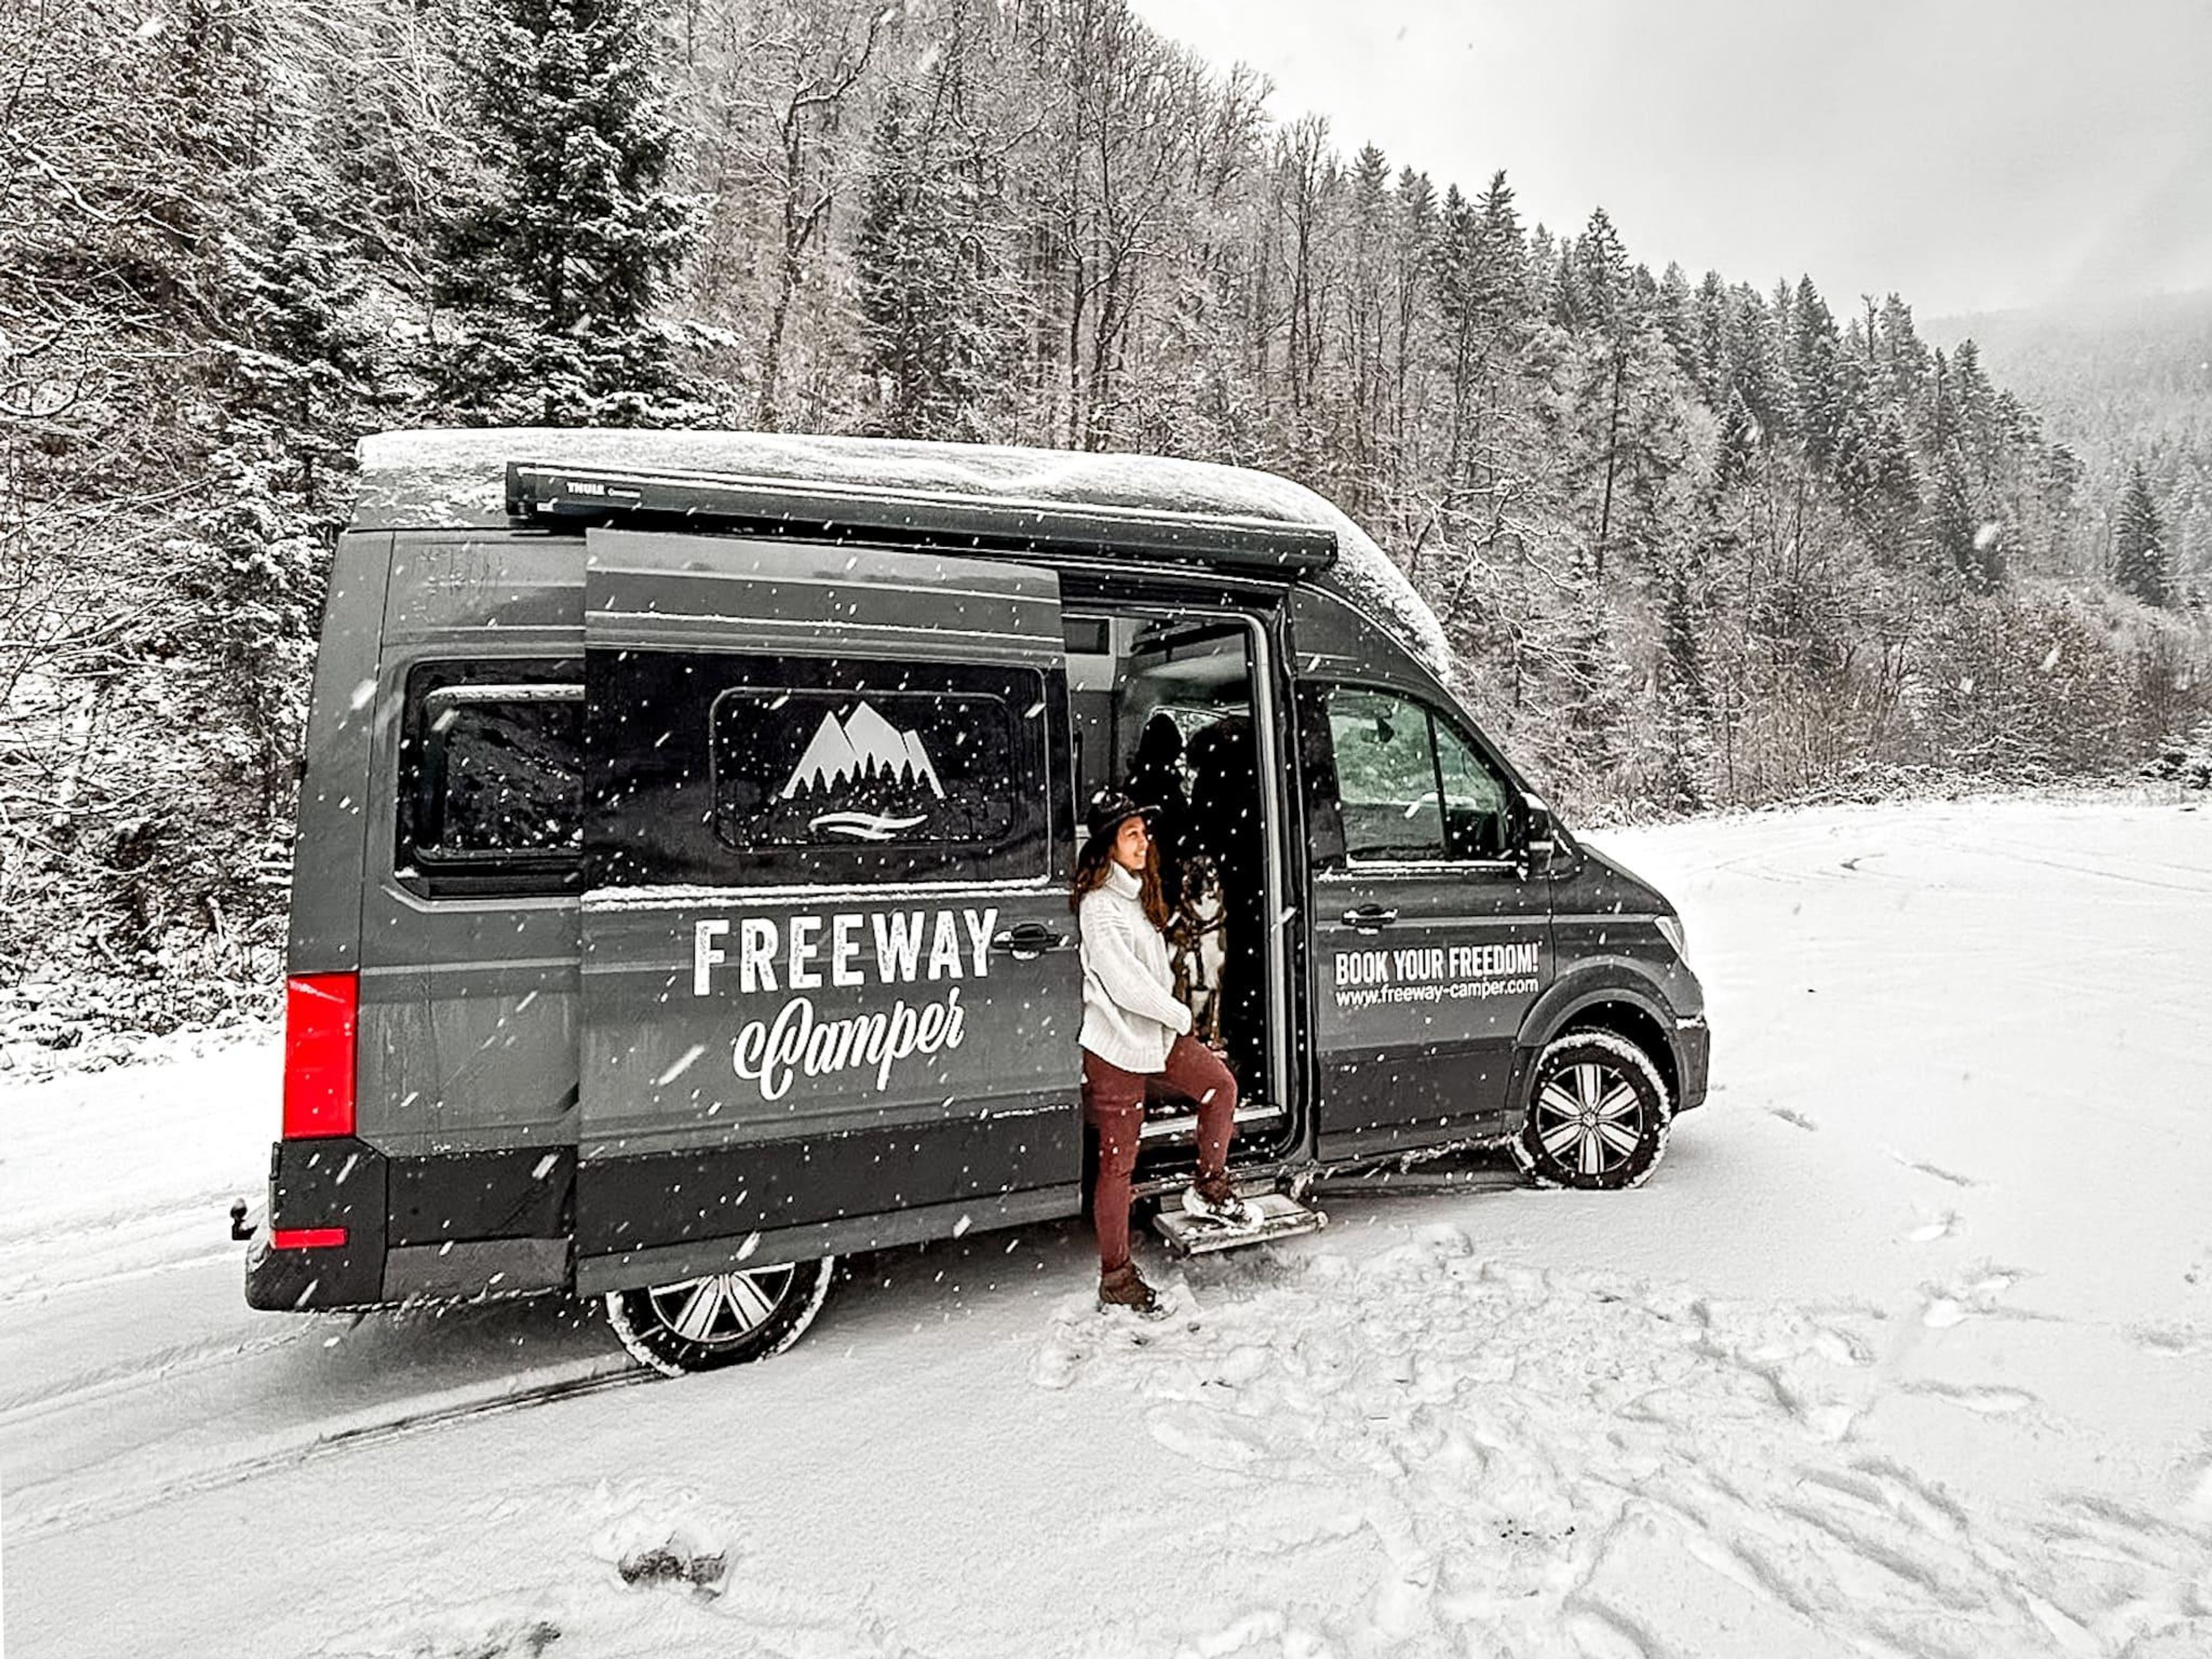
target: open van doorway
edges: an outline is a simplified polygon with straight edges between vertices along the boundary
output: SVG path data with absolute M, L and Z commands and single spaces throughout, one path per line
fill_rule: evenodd
M 1231 1168 L 1279 1161 L 1298 1139 L 1289 1069 L 1285 964 L 1282 935 L 1282 796 L 1261 781 L 1280 775 L 1264 630 L 1255 617 L 1232 611 L 1164 607 L 1070 608 L 1064 617 L 1079 801 L 1103 788 L 1121 789 L 1152 809 L 1153 840 L 1176 921 L 1170 932 L 1180 995 L 1193 1008 L 1194 1032 L 1217 1037 L 1240 1090 Z M 1137 1173 L 1138 1185 L 1181 1179 L 1194 1164 L 1195 1112 L 1189 1103 L 1164 1095 L 1151 1103 Z

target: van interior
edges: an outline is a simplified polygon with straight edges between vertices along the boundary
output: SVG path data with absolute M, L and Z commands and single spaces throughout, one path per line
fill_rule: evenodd
M 1270 776 L 1259 659 L 1265 638 L 1253 620 L 1230 611 L 1068 611 L 1065 635 L 1079 802 L 1103 788 L 1121 788 L 1151 808 L 1155 845 L 1170 905 L 1212 924 L 1218 946 L 1219 1039 L 1240 1090 L 1232 1164 L 1279 1155 L 1290 1134 L 1280 1035 L 1285 1030 L 1280 930 L 1267 924 L 1283 908 L 1274 891 L 1280 864 L 1269 857 L 1270 839 L 1279 834 L 1279 793 L 1261 785 Z M 1194 1161 L 1194 1108 L 1164 1095 L 1151 1102 L 1137 1174 L 1140 1182 L 1186 1172 Z

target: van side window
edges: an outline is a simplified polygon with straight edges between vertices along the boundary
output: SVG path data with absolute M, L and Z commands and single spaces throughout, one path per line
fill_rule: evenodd
M 1456 860 L 1498 860 L 1509 856 L 1508 828 L 1512 793 L 1503 777 L 1442 714 L 1431 710 L 1431 717 L 1437 752 L 1446 858 Z
M 582 816 L 581 732 L 583 706 L 581 665 L 574 660 L 422 664 L 409 675 L 401 723 L 396 862 L 402 878 L 431 893 L 556 893 L 575 888 L 580 866 Z
M 1504 781 L 1456 727 L 1421 702 L 1394 691 L 1333 685 L 1325 695 L 1346 856 L 1352 862 L 1494 860 L 1506 857 L 1510 792 Z

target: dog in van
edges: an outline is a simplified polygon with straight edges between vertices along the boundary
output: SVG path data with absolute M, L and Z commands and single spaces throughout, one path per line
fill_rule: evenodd
M 1193 1036 L 1211 1048 L 1220 1042 L 1226 907 L 1218 866 L 1212 855 L 1200 852 L 1183 860 L 1176 912 L 1168 929 L 1176 997 L 1193 1011 Z

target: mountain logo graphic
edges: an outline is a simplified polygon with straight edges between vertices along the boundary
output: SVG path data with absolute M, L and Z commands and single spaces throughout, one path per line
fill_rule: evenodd
M 946 793 L 917 733 L 902 731 L 865 701 L 842 724 L 834 711 L 825 714 L 781 793 L 781 799 L 791 801 L 803 793 L 826 793 L 865 785 L 915 790 L 925 784 L 937 799 Z M 925 822 L 927 812 L 904 817 L 856 811 L 823 812 L 810 820 L 810 829 L 855 839 L 884 840 Z

